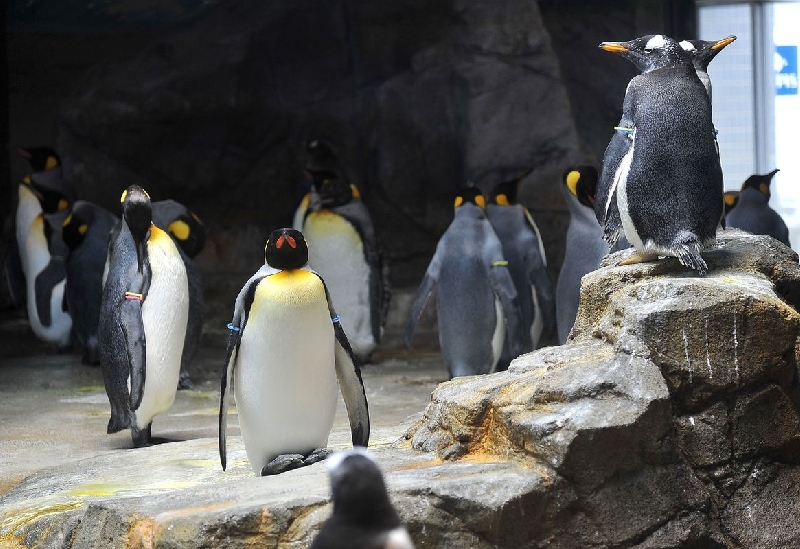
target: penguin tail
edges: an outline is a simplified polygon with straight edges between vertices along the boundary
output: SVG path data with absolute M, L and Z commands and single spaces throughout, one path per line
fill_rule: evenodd
M 708 270 L 707 264 L 700 254 L 701 244 L 699 240 L 694 234 L 689 233 L 685 233 L 676 240 L 676 244 L 674 248 L 675 255 L 681 264 L 687 267 L 697 270 L 702 277 L 707 274 Z

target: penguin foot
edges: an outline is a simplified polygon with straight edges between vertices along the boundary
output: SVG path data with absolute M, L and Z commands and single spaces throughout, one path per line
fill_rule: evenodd
M 187 390 L 193 388 L 193 383 L 187 370 L 181 369 L 177 389 L 180 390 Z
M 318 448 L 306 455 L 300 454 L 283 454 L 278 456 L 265 465 L 261 471 L 261 476 L 266 476 L 278 474 L 310 465 L 324 460 L 334 451 L 328 448 Z
M 333 453 L 333 450 L 328 448 L 318 448 L 311 452 L 304 460 L 304 465 L 310 465 L 324 460 Z
M 637 252 L 628 258 L 623 260 L 619 264 L 620 266 L 625 265 L 629 265 L 646 262 L 651 262 L 657 260 L 659 256 L 657 253 L 649 252 Z
M 131 427 L 131 434 L 134 448 L 139 448 L 153 445 L 152 444 L 151 429 L 151 423 L 145 428 L 140 430 L 134 426 Z

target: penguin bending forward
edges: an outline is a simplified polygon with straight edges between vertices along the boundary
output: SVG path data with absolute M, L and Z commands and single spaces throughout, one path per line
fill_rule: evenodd
M 353 449 L 332 454 L 326 461 L 331 487 L 333 507 L 332 515 L 326 521 L 310 546 L 311 549 L 414 549 L 413 543 L 390 500 L 382 473 L 377 463 L 369 452 L 363 449 Z
M 598 188 L 596 212 L 611 245 L 622 232 L 638 253 L 622 263 L 626 264 L 657 259 L 660 255 L 675 256 L 683 264 L 705 274 L 708 267 L 699 252 L 716 242 L 716 230 L 723 211 L 722 176 L 711 118 L 711 103 L 705 88 L 698 78 L 690 55 L 674 40 L 661 34 L 629 42 L 605 42 L 600 45 L 602 49 L 627 56 L 634 55 L 648 61 L 648 71 L 633 78 L 627 88 L 623 105 L 623 120 L 630 120 L 629 148 L 613 169 L 613 178 L 602 181 Z M 608 148 L 604 160 L 604 177 L 607 162 L 612 169 L 618 159 L 610 158 Z
M 222 379 L 219 421 L 219 447 L 222 469 L 226 469 L 226 433 L 227 413 L 232 383 L 238 412 L 239 424 L 248 458 L 255 473 L 264 476 L 309 465 L 325 458 L 330 452 L 326 447 L 334 419 L 337 402 L 337 379 L 349 416 L 353 446 L 367 446 L 370 432 L 368 407 L 359 365 L 337 316 L 322 277 L 307 266 L 309 254 L 308 246 L 302 232 L 287 228 L 272 231 L 265 248 L 265 264 L 245 284 L 237 296 Z
M 508 268 L 515 285 L 522 318 L 524 339 L 521 346 L 521 353 L 527 353 L 539 348 L 545 342 L 550 343 L 554 342 L 556 331 L 556 309 L 553 288 L 547 268 L 547 262 L 543 243 L 537 226 L 527 209 L 517 202 L 517 190 L 521 180 L 517 179 L 500 183 L 493 188 L 486 206 L 486 215 L 501 243 L 504 257 L 508 262 Z M 505 368 L 515 356 L 511 356 L 506 344 L 498 368 Z
M 111 232 L 106 264 L 98 336 L 103 377 L 111 408 L 107 432 L 114 433 L 129 427 L 135 448 L 151 444 L 151 426 L 153 417 L 171 407 L 177 389 L 189 309 L 189 288 L 184 262 L 172 238 L 163 230 L 152 224 L 152 210 L 149 196 L 140 186 L 132 185 L 121 195 L 123 218 Z
M 510 356 L 519 356 L 525 338 L 516 288 L 508 267 L 509 263 L 503 256 L 502 245 L 485 214 L 485 199 L 477 188 L 465 188 L 455 198 L 455 218 L 441 238 L 409 311 L 405 332 L 405 345 L 409 347 L 419 317 L 430 294 L 437 287 L 437 310 L 440 346 L 450 377 L 490 373 L 495 371 L 507 338 Z

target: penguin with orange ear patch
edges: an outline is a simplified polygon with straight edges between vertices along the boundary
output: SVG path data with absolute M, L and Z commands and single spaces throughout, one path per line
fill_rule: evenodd
M 790 246 L 788 229 L 786 223 L 778 213 L 768 205 L 771 196 L 770 185 L 774 175 L 780 170 L 776 169 L 766 174 L 753 174 L 743 184 L 734 207 L 728 213 L 726 217 L 726 226 L 740 229 L 751 233 L 771 236 L 786 245 Z

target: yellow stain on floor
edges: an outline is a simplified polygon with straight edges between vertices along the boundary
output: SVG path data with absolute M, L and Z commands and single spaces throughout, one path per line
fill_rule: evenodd
M 44 517 L 49 515 L 77 510 L 83 507 L 85 503 L 79 500 L 72 500 L 72 501 L 53 503 L 36 507 L 21 511 L 16 509 L 13 514 L 5 517 L 0 516 L 0 542 L 4 542 L 10 538 L 12 542 L 16 539 L 15 532 L 21 528 L 39 520 Z

